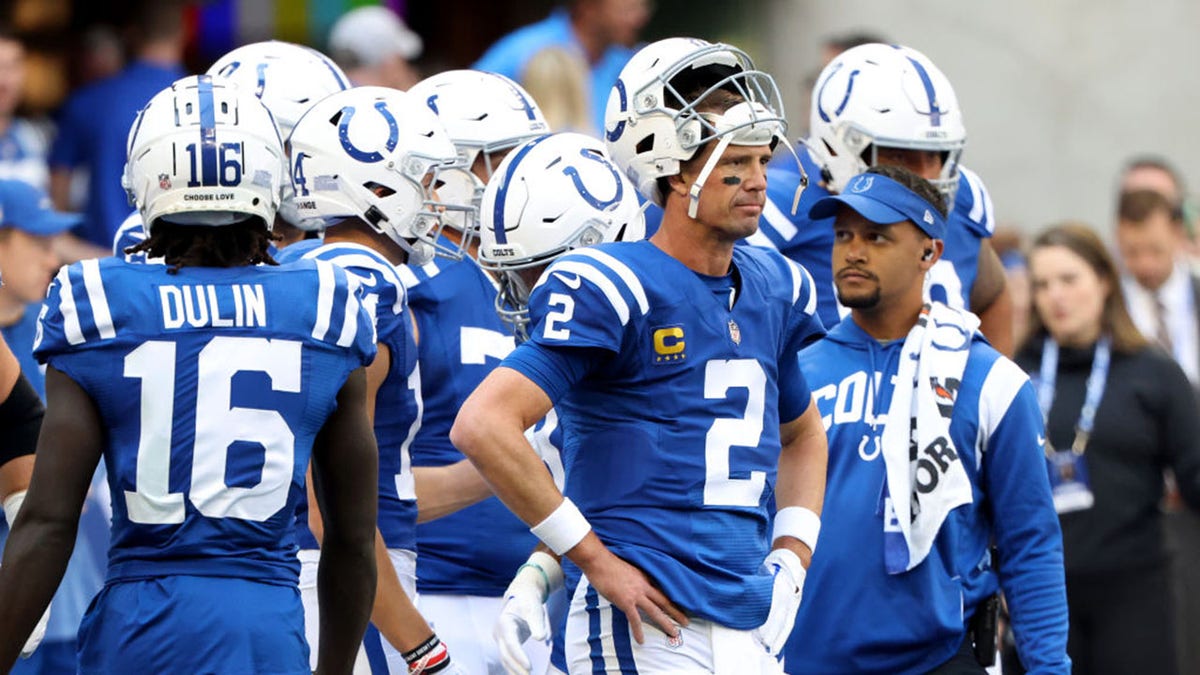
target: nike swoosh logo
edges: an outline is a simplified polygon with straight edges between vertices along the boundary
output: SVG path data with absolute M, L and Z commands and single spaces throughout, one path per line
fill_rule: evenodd
M 1038 437 L 1038 445 L 1040 446 L 1044 446 L 1046 440 L 1044 436 L 1039 434 Z
M 554 276 L 560 280 L 565 285 L 574 290 L 578 290 L 581 285 L 581 278 L 577 275 L 571 275 L 569 276 L 560 272 L 555 272 Z

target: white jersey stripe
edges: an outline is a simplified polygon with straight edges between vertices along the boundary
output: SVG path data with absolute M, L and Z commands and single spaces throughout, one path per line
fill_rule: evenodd
M 763 233 L 761 227 L 761 228 L 745 239 L 746 243 L 754 246 L 776 250 L 777 248 L 772 240 Z
M 74 345 L 82 344 L 85 340 L 82 332 L 69 274 L 69 267 L 63 266 L 56 277 L 61 284 L 60 297 L 60 310 L 62 314 L 64 323 L 63 329 L 69 344 Z
M 762 218 L 780 237 L 785 242 L 791 241 L 798 233 L 798 229 L 773 201 L 769 199 L 765 202 Z
M 986 449 L 988 441 L 1003 418 L 1022 387 L 1028 380 L 1026 373 L 1018 366 L 1006 357 L 1000 356 L 992 365 L 984 381 L 980 391 L 978 418 L 979 439 L 977 445 L 977 460 L 982 450 Z
M 406 289 L 410 289 L 420 284 L 421 280 L 408 265 L 397 266 L 397 273 L 403 285 Z
M 319 260 L 315 262 L 319 279 L 319 289 L 316 313 L 316 321 L 312 333 L 314 339 L 323 341 L 329 330 L 335 290 L 334 272 L 330 264 Z
M 86 259 L 81 262 L 84 281 L 94 321 L 101 338 L 108 339 L 115 337 L 116 333 L 99 268 L 99 261 L 95 259 Z
M 359 298 L 356 291 L 358 283 L 352 274 L 347 271 L 348 290 L 341 333 L 336 343 L 339 347 L 349 347 L 353 342 L 356 336 L 358 328 L 357 316 L 360 308 Z
M 403 310 L 405 302 L 405 286 L 401 280 L 398 268 L 380 259 L 377 253 L 366 247 L 355 244 L 337 244 L 335 249 L 327 245 L 320 247 L 309 252 L 303 257 L 308 258 L 325 260 L 348 270 L 353 267 L 359 267 L 373 270 L 381 275 L 386 282 L 396 288 L 397 296 L 392 308 L 393 313 L 399 313 Z M 363 253 L 343 252 L 342 248 L 360 248 L 371 253 Z
M 798 301 L 802 288 L 804 280 L 802 276 L 801 268 L 793 261 L 786 259 L 788 269 L 790 273 L 793 284 L 792 305 Z
M 574 273 L 590 281 L 597 286 L 607 299 L 617 314 L 621 324 L 626 326 L 630 317 L 630 309 L 627 303 L 614 283 L 600 270 L 584 262 L 571 260 L 560 260 L 549 267 L 541 279 L 545 280 L 553 272 Z
M 805 313 L 809 315 L 814 315 L 817 308 L 818 295 L 816 291 L 815 282 L 809 271 L 801 265 L 797 264 L 807 281 L 809 292 L 809 296 L 808 301 L 804 309 Z
M 617 274 L 625 283 L 638 302 L 639 308 L 643 315 L 648 314 L 650 309 L 647 296 L 640 281 L 628 266 L 608 254 L 593 248 L 584 248 L 572 251 L 572 255 L 580 255 L 594 259 L 600 262 Z

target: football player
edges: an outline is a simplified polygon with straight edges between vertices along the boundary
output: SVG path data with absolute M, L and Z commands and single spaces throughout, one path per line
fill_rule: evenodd
M 349 88 L 349 80 L 333 61 L 320 52 L 303 46 L 281 41 L 265 41 L 239 47 L 222 56 L 208 70 L 209 75 L 229 79 L 257 96 L 271 113 L 287 152 L 287 141 L 296 123 L 308 108 L 329 94 Z M 291 183 L 285 179 L 282 198 L 273 229 L 274 246 L 279 248 L 316 234 L 314 224 L 302 222 L 297 215 Z M 144 259 L 144 254 L 131 254 L 126 250 L 145 239 L 145 230 L 139 213 L 135 212 L 122 223 L 114 236 L 113 254 L 131 261 Z
M 675 37 L 646 46 L 627 63 L 609 99 L 606 138 L 611 154 L 642 195 L 664 207 L 663 224 L 651 239 L 578 249 L 555 259 L 529 298 L 531 334 L 465 401 L 450 438 L 479 468 L 498 495 L 554 553 L 567 556 L 564 569 L 570 602 L 565 637 L 568 671 L 779 672 L 776 655 L 791 627 L 818 527 L 827 458 L 823 430 L 795 356 L 802 344 L 823 334 L 811 281 L 802 269 L 775 252 L 734 244 L 755 231 L 766 196 L 766 166 L 785 129 L 776 85 L 742 51 L 728 45 Z M 567 499 L 559 492 L 522 432 L 554 406 L 563 424 Z M 772 538 L 767 536 L 771 494 L 779 506 Z
M 336 266 L 316 260 L 277 267 L 267 250 L 284 168 L 282 143 L 269 113 L 252 94 L 208 75 L 184 78 L 156 95 L 135 119 L 129 136 L 126 178 L 150 235 L 138 248 L 165 260 L 164 266 L 131 265 L 118 258 L 82 261 L 59 270 L 42 311 L 35 354 L 47 367 L 47 405 L 32 482 L 9 539 L 0 573 L 0 671 L 7 671 L 64 572 L 88 484 L 102 456 L 114 498 L 108 579 L 79 626 L 79 668 L 85 672 L 311 672 L 297 581 L 293 518 L 310 458 L 325 512 L 326 547 L 319 582 L 327 628 L 318 649 L 317 672 L 348 672 L 367 623 L 376 579 L 371 549 L 376 510 L 374 495 L 360 489 L 376 475 L 378 455 L 365 407 L 366 366 L 375 354 L 370 314 L 361 306 L 354 279 Z
M 424 265 L 399 268 L 420 334 L 438 337 L 421 341 L 418 347 L 424 404 L 420 426 L 410 448 L 414 467 L 440 467 L 464 460 L 462 454 L 450 443 L 449 432 L 454 416 L 467 396 L 514 347 L 513 335 L 494 312 L 497 279 L 473 260 L 478 247 L 478 222 L 465 222 L 449 213 L 440 248 L 464 248 L 470 254 L 457 261 L 439 257 Z M 445 518 L 417 526 L 419 608 L 443 640 L 454 646 L 454 661 L 470 673 L 496 672 L 501 658 L 488 630 L 499 614 L 504 590 L 536 541 L 522 523 L 494 497 Z M 498 74 L 456 69 L 433 76 L 415 85 L 408 94 L 436 114 L 468 170 L 439 173 L 439 199 L 462 206 L 478 207 L 483 190 L 504 157 L 521 142 L 545 134 L 549 128 L 537 104 L 518 84 Z M 549 655 L 543 644 L 531 643 L 529 658 L 544 667 Z M 423 494 L 424 481 L 418 481 L 418 503 L 423 509 L 432 495 Z
M 776 248 L 811 271 L 816 278 L 820 316 L 827 327 L 837 324 L 847 311 L 838 304 L 829 263 L 833 240 L 830 222 L 812 222 L 806 214 L 817 199 L 842 192 L 850 178 L 875 165 L 900 165 L 937 184 L 951 209 L 944 256 L 929 272 L 927 292 L 930 298 L 980 315 L 983 332 L 1002 353 L 1012 355 L 1012 303 L 1002 266 L 989 241 L 995 224 L 991 200 L 980 178 L 958 163 L 966 141 L 963 114 L 949 80 L 927 57 L 908 47 L 871 43 L 846 50 L 828 64 L 817 79 L 811 98 L 810 136 L 799 156 L 799 168 L 789 155 L 771 169 L 771 188 L 759 233 L 749 239 L 750 243 Z M 799 203 L 793 197 L 802 172 L 812 182 Z
M 435 189 L 445 172 L 461 166 L 454 148 L 434 114 L 409 94 L 382 87 L 360 87 L 333 94 L 312 107 L 294 128 L 291 138 L 293 188 L 300 217 L 306 222 L 318 222 L 325 230 L 324 241 L 310 240 L 285 248 L 280 258 L 328 260 L 362 279 L 366 304 L 375 313 L 378 354 L 367 370 L 369 405 L 380 450 L 378 563 L 381 570 L 373 622 L 387 640 L 383 646 L 392 673 L 445 672 L 450 663 L 446 647 L 415 610 L 417 491 L 409 450 L 422 420 L 422 372 L 417 363 L 417 333 L 396 266 L 428 259 L 435 249 L 446 216 L 471 224 L 475 207 L 461 208 L 439 202 Z M 424 516 L 445 514 L 437 499 L 459 506 L 481 500 L 490 493 L 470 464 L 465 461 L 438 469 L 425 495 Z M 319 560 L 320 524 L 319 513 L 307 508 L 296 516 L 301 531 L 302 589 L 305 593 L 310 637 L 316 631 L 318 608 L 309 589 Z M 430 332 L 427 339 L 437 341 L 441 336 Z

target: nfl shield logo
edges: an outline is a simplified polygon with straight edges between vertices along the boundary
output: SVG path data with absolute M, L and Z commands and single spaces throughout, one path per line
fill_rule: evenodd
M 740 345 L 741 336 L 740 335 L 740 329 L 734 320 L 730 319 L 728 323 L 730 336 L 735 345 Z
M 160 189 L 165 190 L 170 189 L 172 184 L 170 178 L 169 174 L 163 173 L 159 173 L 159 183 Z

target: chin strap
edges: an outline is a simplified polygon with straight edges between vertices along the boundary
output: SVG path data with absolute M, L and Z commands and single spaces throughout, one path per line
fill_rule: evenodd
M 724 152 L 733 141 L 734 134 L 730 133 L 722 136 L 689 190 L 689 200 L 688 214 L 690 218 L 695 219 L 697 215 L 700 195 L 703 185 L 720 159 Z

